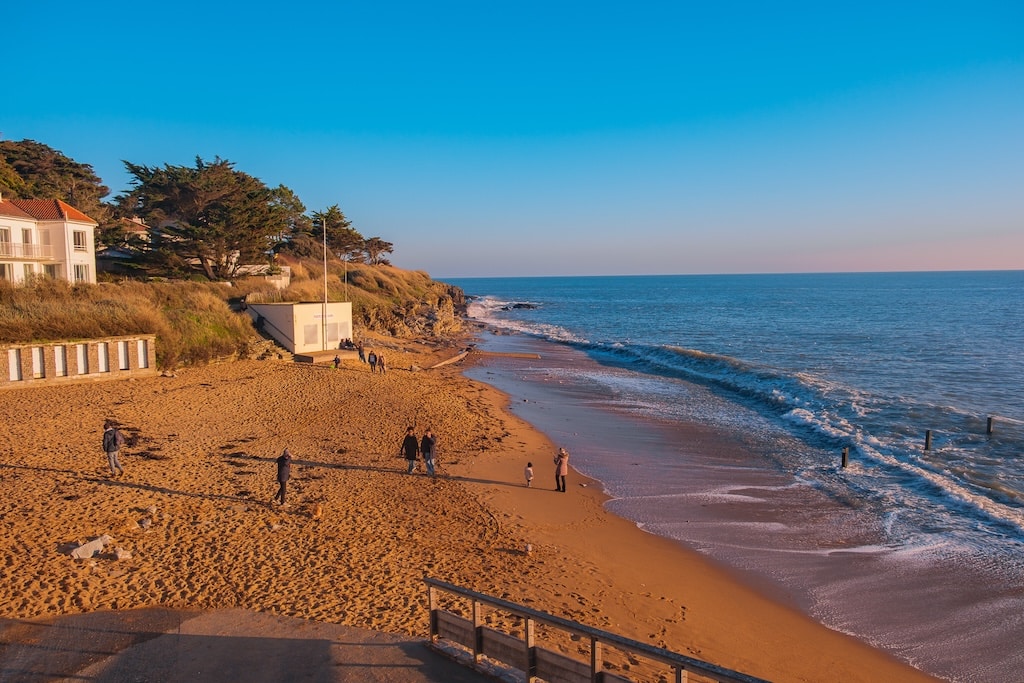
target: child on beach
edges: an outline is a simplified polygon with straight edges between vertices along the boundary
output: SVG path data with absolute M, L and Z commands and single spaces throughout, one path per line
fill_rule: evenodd
M 526 480 L 526 486 L 531 487 L 533 476 L 533 469 L 532 462 L 528 462 L 526 466 L 524 471 L 524 475 Z

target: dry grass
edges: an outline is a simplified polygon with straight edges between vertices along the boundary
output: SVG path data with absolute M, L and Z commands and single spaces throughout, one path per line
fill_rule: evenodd
M 203 362 L 244 352 L 257 337 L 247 316 L 232 311 L 226 302 L 237 293 L 223 285 L 189 282 L 148 283 L 134 282 L 104 283 L 93 285 L 73 285 L 63 280 L 41 279 L 27 286 L 17 287 L 0 283 L 0 341 L 8 343 L 46 342 L 135 334 L 155 334 L 157 338 L 157 363 L 164 368 Z
M 43 277 L 21 287 L 0 281 L 0 343 L 54 342 L 136 334 L 155 334 L 157 338 L 157 365 L 162 368 L 205 363 L 215 359 L 244 355 L 259 337 L 247 315 L 232 309 L 228 303 L 245 295 L 276 301 L 319 301 L 324 297 L 322 263 L 291 261 L 293 284 L 283 292 L 277 292 L 259 277 L 232 284 L 184 281 L 166 282 L 123 281 L 84 285 Z M 388 266 L 349 266 L 346 275 L 344 263 L 328 263 L 328 296 L 333 301 L 352 300 L 355 326 L 408 337 L 412 318 L 430 319 L 430 331 L 439 334 L 457 329 L 449 286 L 431 280 L 426 272 L 402 270 Z M 443 324 L 437 322 L 436 308 L 445 311 Z M 423 333 L 427 325 L 419 324 L 414 332 Z

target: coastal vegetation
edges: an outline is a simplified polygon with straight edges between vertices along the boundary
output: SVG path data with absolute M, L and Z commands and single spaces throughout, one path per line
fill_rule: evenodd
M 38 141 L 0 141 L 0 193 L 6 198 L 61 199 L 98 221 L 97 251 L 117 252 L 118 273 L 101 274 L 97 285 L 75 284 L 38 276 L 19 288 L 0 281 L 0 343 L 46 342 L 132 334 L 157 335 L 157 363 L 162 368 L 258 354 L 265 346 L 243 309 L 247 301 L 352 301 L 356 336 L 367 330 L 398 337 L 447 335 L 460 329 L 459 308 L 465 303 L 460 289 L 432 280 L 427 273 L 393 268 L 387 259 L 394 245 L 380 237 L 363 238 L 336 203 L 322 211 L 308 211 L 296 194 L 283 184 L 273 189 L 220 157 L 208 162 L 198 157 L 192 166 L 165 165 L 152 167 L 125 162 L 132 188 L 108 202 L 102 199 L 110 192 L 90 166 L 75 161 Z M 290 274 L 288 287 L 279 290 L 263 276 L 281 274 L 286 268 Z
M 0 281 L 0 343 L 48 342 L 133 334 L 156 334 L 157 365 L 164 369 L 256 354 L 266 345 L 242 307 L 243 301 L 319 301 L 324 297 L 323 265 L 309 260 L 291 259 L 292 285 L 279 291 L 260 277 L 241 278 L 231 283 L 183 281 L 142 281 L 127 279 L 88 285 L 41 277 L 23 287 Z M 426 272 L 363 264 L 344 271 L 339 265 L 329 264 L 326 282 L 329 301 L 352 300 L 356 334 L 367 331 L 398 337 L 447 335 L 460 330 L 459 307 L 465 302 L 460 289 L 432 280 Z
M 325 246 L 329 260 L 385 266 L 394 244 L 378 236 L 365 238 L 336 204 L 321 211 L 309 211 L 295 192 L 284 185 L 269 187 L 257 178 L 236 168 L 232 162 L 216 157 L 210 162 L 197 157 L 193 165 L 149 166 L 123 161 L 130 178 L 130 189 L 106 201 L 109 190 L 88 164 L 80 163 L 38 141 L 0 141 L 0 196 L 7 198 L 60 199 L 97 220 L 96 251 L 116 250 L 121 275 L 140 277 L 203 278 L 210 281 L 229 281 L 249 274 L 254 266 L 273 269 L 278 255 L 323 259 Z

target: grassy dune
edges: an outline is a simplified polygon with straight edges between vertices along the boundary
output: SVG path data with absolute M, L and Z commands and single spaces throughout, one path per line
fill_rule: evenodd
M 286 264 L 292 266 L 292 285 L 285 291 L 275 290 L 261 278 L 246 279 L 231 284 L 187 281 L 161 282 L 124 281 L 75 286 L 63 280 L 39 279 L 26 286 L 14 286 L 0 281 L 0 343 L 49 342 L 131 334 L 155 334 L 157 338 L 157 365 L 162 368 L 205 363 L 218 358 L 244 356 L 260 338 L 247 315 L 239 311 L 237 304 L 243 297 L 266 301 L 320 301 L 324 296 L 322 264 L 295 261 Z M 348 268 L 347 283 L 343 264 L 328 264 L 327 284 L 330 301 L 352 300 L 355 330 L 369 329 L 401 337 L 417 334 L 443 335 L 460 328 L 455 309 L 461 302 L 461 292 L 432 280 L 422 271 L 405 271 L 389 266 L 356 266 Z

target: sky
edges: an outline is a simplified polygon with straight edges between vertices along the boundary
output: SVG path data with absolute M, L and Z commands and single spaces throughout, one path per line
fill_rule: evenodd
M 272 187 L 287 185 L 312 212 L 337 204 L 362 235 L 394 243 L 393 264 L 436 277 L 1024 269 L 1024 4 L 1020 0 L 957 2 L 715 2 L 501 1 L 230 3 L 18 2 L 3 11 L 4 34 L 18 37 L 0 101 L 0 138 L 37 140 L 91 166 L 116 196 L 130 187 L 123 161 L 150 166 L 187 165 L 220 157 Z

